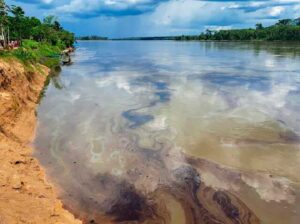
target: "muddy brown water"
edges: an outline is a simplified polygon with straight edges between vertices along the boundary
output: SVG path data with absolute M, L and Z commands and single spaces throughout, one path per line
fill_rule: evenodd
M 274 43 L 215 43 L 159 41 L 107 41 L 103 42 L 79 42 L 72 66 L 64 67 L 60 75 L 53 78 L 45 93 L 38 111 L 39 125 L 35 142 L 36 150 L 35 154 L 46 169 L 49 179 L 54 183 L 65 206 L 86 223 L 165 223 L 169 224 L 218 223 L 235 223 L 298 224 L 300 220 L 300 113 L 300 44 Z

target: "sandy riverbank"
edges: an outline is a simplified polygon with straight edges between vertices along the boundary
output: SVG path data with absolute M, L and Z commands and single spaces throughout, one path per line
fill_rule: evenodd
M 50 69 L 40 65 L 31 71 L 26 70 L 22 64 L 12 60 L 9 61 L 0 59 L 0 224 L 29 223 L 49 224 L 56 223 L 82 223 L 75 219 L 73 215 L 63 209 L 62 203 L 58 200 L 52 186 L 46 181 L 45 174 L 38 161 L 32 155 L 33 149 L 29 146 L 33 139 L 35 133 L 36 121 L 36 108 L 39 97 Z

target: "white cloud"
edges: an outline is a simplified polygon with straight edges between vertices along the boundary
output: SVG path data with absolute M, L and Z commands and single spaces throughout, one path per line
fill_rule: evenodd
M 46 4 L 50 4 L 54 2 L 56 0 L 43 0 L 42 2 Z
M 238 22 L 240 18 L 238 13 L 227 8 L 221 7 L 226 3 L 218 2 L 207 2 L 191 0 L 184 0 L 182 1 L 172 1 L 166 2 L 160 5 L 152 14 L 150 18 L 154 23 L 165 26 L 176 27 L 189 27 L 198 26 L 200 30 L 200 26 L 203 28 L 204 25 L 211 26 L 225 26 L 234 20 Z
M 152 14 L 151 19 L 157 24 L 167 25 L 177 23 L 175 24 L 183 23 L 185 24 L 190 22 L 202 16 L 203 14 L 203 8 L 207 5 L 203 2 L 195 1 L 172 1 L 163 4 L 158 7 L 156 11 Z
M 227 30 L 232 29 L 232 26 L 204 26 L 205 29 L 214 30 L 214 31 Z
M 269 15 L 274 16 L 278 16 L 282 14 L 285 10 L 285 8 L 281 6 L 274 6 L 276 7 L 272 7 L 269 12 Z
M 278 19 L 291 18 L 296 18 L 300 16 L 300 0 L 286 0 L 234 1 L 211 1 L 189 0 L 36 0 L 32 1 L 28 0 L 17 0 L 25 9 L 28 15 L 35 15 L 41 18 L 46 15 L 53 14 L 57 15 L 61 21 L 63 25 L 80 35 L 95 34 L 112 37 L 141 36 L 164 35 L 197 34 L 203 31 L 208 27 L 213 27 L 217 29 L 252 27 L 259 22 L 266 26 L 276 23 Z M 11 0 L 7 0 L 8 3 L 17 4 Z M 24 3 L 30 3 L 30 5 Z
M 295 5 L 293 9 L 296 10 L 294 11 L 300 10 L 300 3 L 299 5 Z
M 153 10 L 153 9 L 162 2 L 169 0 L 109 0 L 87 0 L 89 1 L 83 0 L 71 0 L 64 4 L 60 4 L 55 10 L 61 13 L 69 13 L 78 16 L 85 17 L 90 18 L 88 17 L 110 16 L 114 16 L 119 17 L 117 16 L 135 15 L 142 14 L 149 11 Z

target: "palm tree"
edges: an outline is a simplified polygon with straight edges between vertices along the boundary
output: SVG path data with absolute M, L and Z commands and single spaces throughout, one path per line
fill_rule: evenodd
M 12 13 L 14 17 L 13 24 L 16 31 L 17 31 L 18 39 L 21 43 L 22 40 L 22 38 L 23 34 L 22 31 L 24 27 L 24 25 L 22 21 L 24 19 L 25 13 L 23 9 L 21 7 L 13 5 L 14 6 L 11 6 L 10 12 Z

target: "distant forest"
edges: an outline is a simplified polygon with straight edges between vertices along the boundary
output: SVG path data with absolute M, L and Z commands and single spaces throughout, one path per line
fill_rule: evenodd
M 95 35 L 90 35 L 92 36 L 84 36 L 76 37 L 76 40 L 108 40 L 108 38 L 107 37 L 103 37 Z
M 290 19 L 286 19 L 280 20 L 274 25 L 266 27 L 263 27 L 262 23 L 257 24 L 255 29 L 250 28 L 248 29 L 238 29 L 224 30 L 214 31 L 209 29 L 199 35 L 192 36 L 186 35 L 176 37 L 175 40 L 205 40 L 228 41 L 249 41 L 253 40 L 268 41 L 300 41 L 300 18 L 294 20 Z
M 280 20 L 275 24 L 271 26 L 265 27 L 260 23 L 256 24 L 255 28 L 240 29 L 220 30 L 219 31 L 207 29 L 207 30 L 199 35 L 192 35 L 172 36 L 150 37 L 135 37 L 129 38 L 113 39 L 116 40 L 166 40 L 189 41 L 197 40 L 202 41 L 300 41 L 300 18 L 294 20 L 292 19 L 286 19 Z

